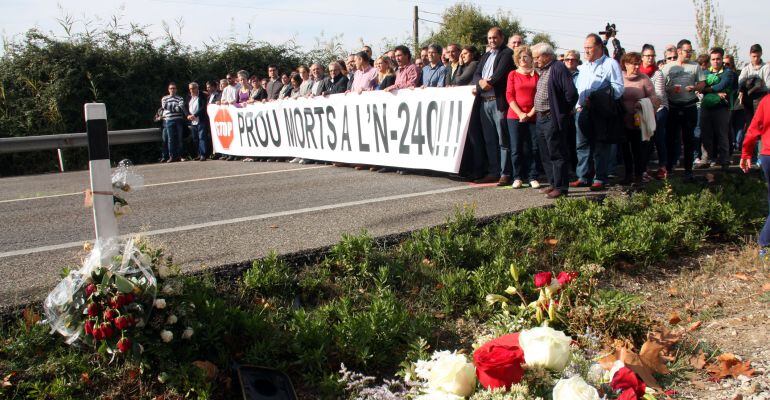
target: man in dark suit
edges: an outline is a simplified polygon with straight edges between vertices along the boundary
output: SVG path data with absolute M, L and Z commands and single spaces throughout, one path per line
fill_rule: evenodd
M 187 102 L 188 111 L 189 113 L 186 118 L 189 122 L 191 135 L 193 139 L 193 143 L 197 145 L 198 152 L 198 156 L 197 160 L 201 161 L 205 161 L 208 153 L 208 130 L 209 120 L 207 110 L 207 100 L 205 96 L 199 89 L 199 85 L 195 82 L 191 82 L 188 86 L 190 96 Z
M 279 97 L 281 89 L 284 86 L 279 77 L 278 68 L 274 65 L 268 65 L 268 71 L 269 81 L 266 88 L 267 92 L 267 100 L 277 100 Z
M 569 171 L 567 137 L 569 130 L 568 118 L 572 118 L 571 112 L 577 102 L 578 94 L 570 72 L 562 62 L 556 60 L 554 49 L 546 43 L 538 43 L 531 48 L 535 63 L 538 68 L 540 75 L 537 85 L 534 103 L 534 109 L 536 113 L 536 127 L 542 164 L 551 185 L 539 191 L 552 199 L 567 195 L 569 184 Z
M 510 172 L 506 175 L 506 161 L 509 157 L 509 150 L 506 144 L 507 132 L 503 129 L 506 125 L 503 120 L 507 114 L 508 106 L 506 95 L 507 76 L 513 68 L 512 50 L 506 47 L 502 30 L 498 27 L 493 27 L 488 31 L 487 38 L 489 51 L 484 54 L 477 66 L 473 81 L 476 87 L 475 92 L 479 99 L 483 141 L 488 162 L 486 176 L 475 181 L 479 183 L 491 183 L 496 182 L 500 185 L 511 184 Z
M 329 77 L 327 77 L 323 85 L 324 88 L 322 94 L 325 95 L 344 93 L 347 91 L 348 77 L 342 73 L 341 65 L 337 62 L 331 62 L 329 65 Z

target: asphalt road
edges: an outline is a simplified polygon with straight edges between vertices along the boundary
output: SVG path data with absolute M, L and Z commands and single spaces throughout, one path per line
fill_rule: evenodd
M 132 212 L 118 220 L 121 234 L 144 233 L 154 243 L 164 248 L 185 271 L 246 261 L 263 257 L 273 249 L 281 254 L 335 244 L 343 233 L 359 233 L 363 228 L 376 237 L 443 223 L 460 205 L 475 204 L 477 216 L 489 216 L 545 204 L 549 201 L 532 189 L 515 190 L 457 182 L 444 177 L 386 174 L 330 166 L 212 161 L 188 163 L 143 165 L 135 168 L 145 177 L 146 188 L 126 194 Z M 0 179 L 0 306 L 10 306 L 42 299 L 58 281 L 62 266 L 77 267 L 85 255 L 81 245 L 94 237 L 92 210 L 83 206 L 83 192 L 89 185 L 88 171 Z

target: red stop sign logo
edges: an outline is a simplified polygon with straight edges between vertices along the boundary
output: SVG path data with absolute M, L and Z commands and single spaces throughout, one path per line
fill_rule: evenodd
M 233 122 L 227 107 L 221 107 L 215 115 L 214 126 L 215 134 L 220 143 L 225 150 L 229 149 L 231 144 L 234 139 L 234 127 Z

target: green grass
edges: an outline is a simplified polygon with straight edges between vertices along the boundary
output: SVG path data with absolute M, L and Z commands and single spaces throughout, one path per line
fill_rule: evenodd
M 620 263 L 645 267 L 698 249 L 709 241 L 735 241 L 746 228 L 755 229 L 766 214 L 763 184 L 752 177 L 727 176 L 719 187 L 705 188 L 695 185 L 656 186 L 630 197 L 609 197 L 602 203 L 587 199 L 563 199 L 550 208 L 530 209 L 480 228 L 470 209 L 461 209 L 441 227 L 420 230 L 394 247 L 381 247 L 368 233 L 344 236 L 325 258 L 313 265 L 289 265 L 274 254 L 256 262 L 237 283 L 218 284 L 209 276 L 185 279 L 184 298 L 194 304 L 199 327 L 191 341 L 162 344 L 155 338 L 148 338 L 142 358 L 109 362 L 64 344 L 40 325 L 28 330 L 19 320 L 0 329 L 0 371 L 15 371 L 10 388 L 0 388 L 0 397 L 14 399 L 53 398 L 95 398 L 105 394 L 117 399 L 161 395 L 227 399 L 237 394 L 221 381 L 207 382 L 190 364 L 196 360 L 210 360 L 226 373 L 232 362 L 272 366 L 288 372 L 303 393 L 320 398 L 337 397 L 340 388 L 333 379 L 340 363 L 363 372 L 385 375 L 397 373 L 401 362 L 420 353 L 415 349 L 451 349 L 474 338 L 462 337 L 454 322 L 461 318 L 472 324 L 488 324 L 496 332 L 528 326 L 534 317 L 530 311 L 503 317 L 485 303 L 486 294 L 503 292 L 512 283 L 511 264 L 521 271 L 521 290 L 531 301 L 538 297 L 531 276 L 541 270 L 561 271 L 566 268 L 581 271 L 587 286 L 593 264 L 609 269 Z M 562 327 L 575 334 L 590 326 L 605 335 L 639 340 L 646 332 L 647 322 L 639 311 L 640 297 L 604 288 L 595 292 L 578 293 L 568 323 Z M 128 380 L 126 371 L 140 371 L 138 384 Z M 81 379 L 84 371 L 89 373 L 88 384 Z M 131 388 L 124 393 L 113 388 Z

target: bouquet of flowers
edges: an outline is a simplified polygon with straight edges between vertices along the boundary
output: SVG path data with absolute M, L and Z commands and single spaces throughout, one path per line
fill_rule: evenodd
M 125 353 L 135 350 L 140 350 L 141 346 L 133 341 L 134 331 L 143 327 L 152 309 L 158 290 L 158 282 L 153 271 L 153 260 L 145 245 L 134 238 L 123 241 L 112 239 L 97 243 L 85 261 L 80 270 L 70 272 L 54 289 L 44 301 L 44 314 L 53 331 L 57 331 L 65 337 L 68 344 L 79 342 L 105 353 Z

